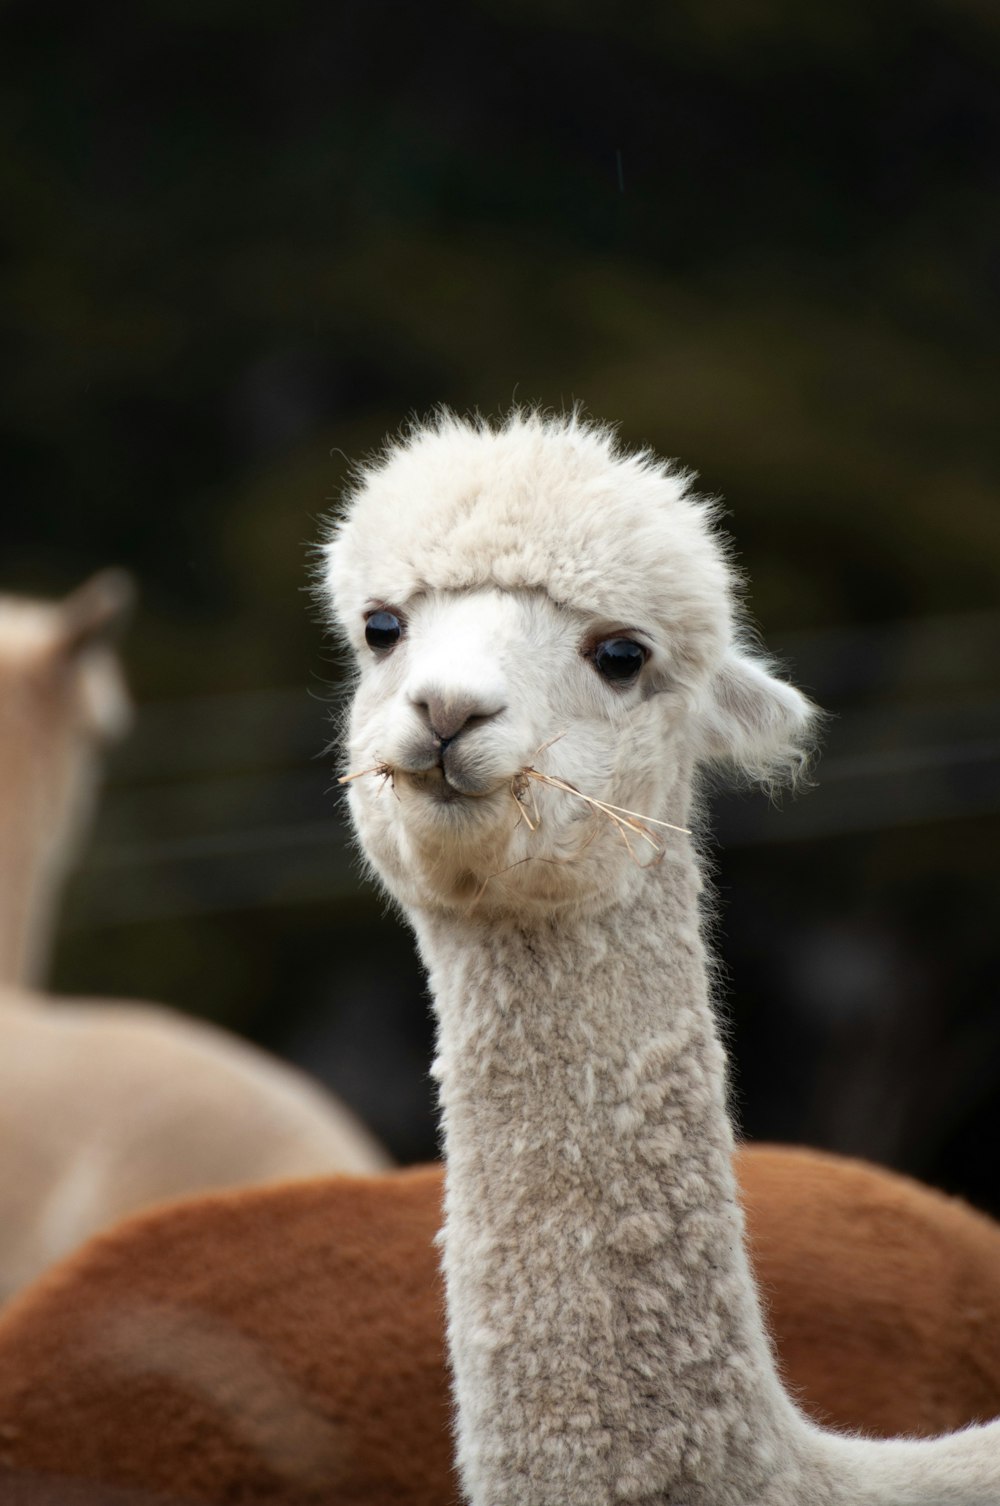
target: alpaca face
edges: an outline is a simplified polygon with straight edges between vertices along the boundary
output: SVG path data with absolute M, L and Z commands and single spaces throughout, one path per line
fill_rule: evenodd
M 404 602 L 379 603 L 371 609 L 350 722 L 347 759 L 350 770 L 383 769 L 350 782 L 351 811 L 364 847 L 386 885 L 403 902 L 489 909 L 605 904 L 629 887 L 671 832 L 625 830 L 571 792 L 537 780 L 527 769 L 561 780 L 588 796 L 662 819 L 670 819 L 670 795 L 685 760 L 684 702 L 671 683 L 669 653 L 650 619 L 613 621 L 557 605 L 541 590 L 507 591 L 494 587 L 463 593 L 429 591 Z

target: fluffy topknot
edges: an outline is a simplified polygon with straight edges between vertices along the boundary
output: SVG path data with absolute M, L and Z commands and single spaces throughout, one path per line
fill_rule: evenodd
M 467 590 L 490 585 L 506 589 L 543 589 L 555 601 L 616 622 L 650 621 L 659 627 L 674 653 L 679 673 L 696 681 L 719 661 L 734 632 L 734 575 L 724 542 L 714 528 L 714 504 L 690 492 L 690 475 L 646 450 L 626 452 L 611 427 L 586 421 L 576 412 L 558 417 L 518 409 L 497 425 L 440 410 L 429 423 L 416 424 L 358 471 L 326 545 L 325 593 L 336 623 L 350 640 L 357 641 L 365 611 L 374 603 L 401 606 L 416 593 L 431 590 Z

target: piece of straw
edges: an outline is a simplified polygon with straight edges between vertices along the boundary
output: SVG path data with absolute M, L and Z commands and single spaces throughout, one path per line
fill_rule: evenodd
M 536 831 L 538 826 L 538 821 L 533 822 L 529 816 L 527 810 L 520 797 L 513 788 L 513 782 L 512 780 L 511 794 L 519 813 L 519 819 L 523 820 L 528 827 L 532 832 Z M 535 813 L 537 815 L 537 809 Z
M 391 777 L 392 769 L 389 764 L 382 762 L 369 768 L 349 773 L 339 777 L 337 783 L 341 786 L 367 775 L 378 775 L 384 778 Z
M 658 851 L 662 848 L 654 834 L 645 829 L 647 823 L 689 835 L 691 830 L 660 819 L 646 816 L 585 794 L 569 782 L 541 772 L 532 767 L 526 767 L 520 777 L 532 779 L 559 789 L 584 801 L 616 823 L 622 833 L 627 829 L 641 837 Z
M 511 779 L 510 788 L 519 816 L 534 833 L 542 822 L 529 780 L 548 785 L 580 799 L 612 821 L 633 860 L 638 861 L 628 837 L 629 831 L 647 842 L 659 856 L 663 851 L 662 844 L 648 828 L 646 823 L 690 836 L 690 830 L 658 818 L 650 817 L 585 794 L 571 783 L 540 771 L 532 766 L 527 766 Z M 337 784 L 343 785 L 368 775 L 377 775 L 384 779 L 393 777 L 392 767 L 383 761 L 370 767 L 340 776 Z M 540 746 L 537 752 L 543 751 L 566 734 L 561 732 Z M 528 811 L 524 797 L 530 790 L 532 815 Z

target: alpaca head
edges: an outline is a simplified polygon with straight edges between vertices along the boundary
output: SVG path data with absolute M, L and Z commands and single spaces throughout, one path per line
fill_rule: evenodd
M 576 419 L 515 414 L 497 429 L 445 415 L 412 433 L 363 470 L 325 549 L 325 584 L 338 626 L 357 654 L 358 669 L 347 739 L 348 770 L 380 769 L 350 782 L 351 810 L 363 845 L 386 885 L 406 905 L 499 910 L 603 905 L 628 893 L 654 852 L 643 835 L 620 827 L 572 794 L 523 774 L 533 768 L 602 801 L 663 821 L 683 821 L 690 778 L 699 763 L 726 762 L 763 779 L 793 768 L 811 712 L 807 702 L 740 647 L 734 572 L 713 522 L 712 505 L 688 493 L 687 477 L 651 456 L 620 451 L 611 432 Z

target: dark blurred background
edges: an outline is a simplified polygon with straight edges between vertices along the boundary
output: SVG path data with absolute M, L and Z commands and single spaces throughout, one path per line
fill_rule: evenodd
M 0 12 L 4 516 L 0 589 L 57 595 L 110 562 L 136 572 L 143 600 L 127 649 L 138 727 L 113 763 L 97 829 L 69 893 L 53 975 L 58 988 L 158 999 L 213 1018 L 309 1066 L 358 1108 L 405 1161 L 435 1153 L 427 1005 L 407 934 L 356 877 L 324 744 L 339 666 L 304 592 L 308 551 L 347 467 L 404 417 L 439 402 L 496 413 L 515 399 L 562 406 L 573 401 L 699 471 L 704 489 L 727 497 L 756 615 L 796 679 L 833 713 L 815 790 L 775 811 L 760 796 L 718 799 L 716 863 L 740 1113 L 748 1135 L 812 1141 L 902 1167 L 1000 1212 L 995 1126 L 1000 1118 L 1000 877 L 1000 544 L 997 351 L 1000 332 L 1000 11 L 991 0 L 778 0 L 616 4 L 598 21 L 560 0 L 405 7 L 352 0 L 137 0 L 130 6 L 19 0 Z

